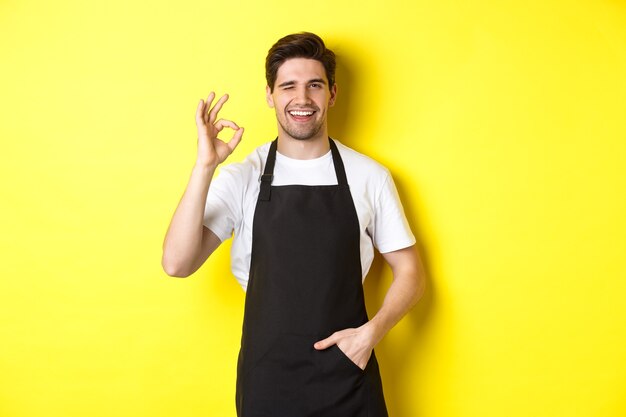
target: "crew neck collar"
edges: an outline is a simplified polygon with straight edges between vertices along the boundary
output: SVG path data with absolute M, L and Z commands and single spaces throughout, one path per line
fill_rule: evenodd
M 291 158 L 280 153 L 276 150 L 276 158 L 277 162 L 289 165 L 300 166 L 311 166 L 318 165 L 324 163 L 329 159 L 332 158 L 332 152 L 330 149 L 327 153 L 319 157 L 311 159 L 299 159 Z

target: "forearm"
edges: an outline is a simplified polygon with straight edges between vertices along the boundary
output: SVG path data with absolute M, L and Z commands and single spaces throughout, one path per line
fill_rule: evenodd
M 394 278 L 384 298 L 383 304 L 377 313 L 367 324 L 372 327 L 373 346 L 379 343 L 386 334 L 412 309 L 423 295 L 425 288 L 425 275 L 424 270 L 417 253 L 413 247 L 407 250 L 410 261 L 401 263 L 392 267 Z
M 215 167 L 203 164 L 197 164 L 193 167 L 188 184 L 169 225 L 163 244 L 163 257 L 162 261 L 163 267 L 170 276 L 186 276 L 193 266 L 201 250 L 203 230 L 203 219 L 207 196 L 212 177 L 215 171 Z

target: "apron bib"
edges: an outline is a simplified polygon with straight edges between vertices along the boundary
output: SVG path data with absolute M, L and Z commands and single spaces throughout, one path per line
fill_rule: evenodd
M 271 186 L 276 155 L 277 140 L 272 141 L 261 180 L 261 187 L 254 214 L 250 272 L 246 295 L 241 344 L 237 367 L 236 406 L 238 417 L 388 417 L 377 360 L 373 351 L 364 371 L 352 361 L 335 345 L 319 352 L 312 345 L 339 330 L 358 327 L 368 321 L 364 300 L 362 281 L 359 222 L 347 181 L 344 166 L 334 141 L 329 138 L 330 147 L 338 184 L 313 186 L 301 185 Z

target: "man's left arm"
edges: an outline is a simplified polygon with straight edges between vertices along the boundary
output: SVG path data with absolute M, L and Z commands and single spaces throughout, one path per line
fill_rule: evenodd
M 382 306 L 375 316 L 360 327 L 341 330 L 334 333 L 327 338 L 317 342 L 314 346 L 317 349 L 325 349 L 335 344 L 356 364 L 363 370 L 367 364 L 373 349 L 382 339 L 411 309 L 423 295 L 425 288 L 425 274 L 423 265 L 415 245 L 406 248 L 381 254 L 391 267 L 393 275 L 393 280 L 385 296 Z

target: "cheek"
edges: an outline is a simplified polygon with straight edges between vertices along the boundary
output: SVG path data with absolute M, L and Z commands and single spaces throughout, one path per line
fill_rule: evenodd
M 283 99 L 284 100 L 279 99 L 278 101 L 275 101 L 276 107 L 277 110 L 283 113 L 288 104 L 288 101 Z

